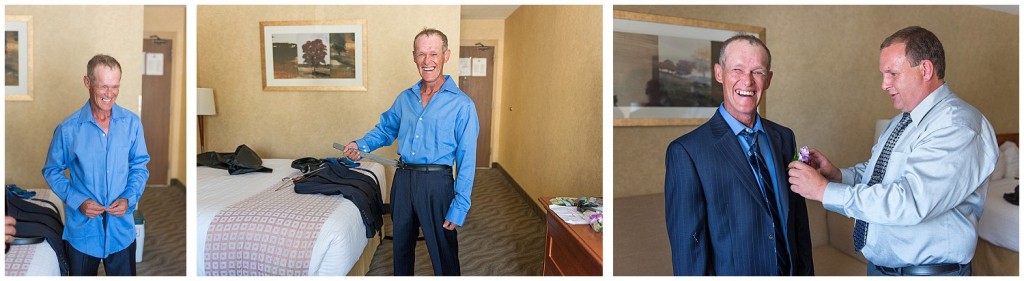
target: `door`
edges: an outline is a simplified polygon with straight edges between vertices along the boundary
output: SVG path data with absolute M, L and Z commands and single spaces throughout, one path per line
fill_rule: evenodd
M 491 164 L 490 158 L 491 146 L 491 119 L 493 88 L 493 84 L 494 47 L 484 46 L 461 46 L 460 53 L 460 58 L 466 58 L 483 59 L 486 65 L 483 72 L 484 76 L 460 75 L 460 81 L 459 86 L 474 102 L 477 109 L 480 126 L 480 132 L 477 144 L 477 152 L 476 167 L 490 168 Z
M 150 176 L 147 182 L 147 186 L 169 186 L 168 178 L 169 168 L 170 110 L 171 104 L 170 96 L 171 88 L 172 45 L 171 40 L 161 39 L 144 39 L 144 60 L 146 64 L 143 75 L 141 100 L 141 120 L 143 125 L 147 149 L 150 156 L 150 161 L 147 166 Z

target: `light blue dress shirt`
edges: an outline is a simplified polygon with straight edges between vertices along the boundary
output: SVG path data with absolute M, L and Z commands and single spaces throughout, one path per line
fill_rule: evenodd
M 777 204 L 778 213 L 782 229 L 782 233 L 788 237 L 788 209 L 786 209 L 787 204 L 783 204 L 781 200 L 787 200 L 789 191 L 788 188 L 779 188 L 789 186 L 787 181 L 784 185 L 778 181 L 775 158 L 771 148 L 771 144 L 762 125 L 760 115 L 756 116 L 753 128 L 748 128 L 726 111 L 722 103 L 718 110 L 723 117 L 730 128 L 737 138 L 744 155 L 749 157 L 747 154 L 751 146 L 741 134 L 745 130 L 752 129 L 757 135 L 759 150 L 767 165 L 774 189 L 768 192 L 774 192 Z M 759 180 L 758 183 L 760 188 L 764 193 L 766 189 Z M 751 172 L 758 178 L 757 171 L 750 167 Z M 783 239 L 787 245 L 787 250 L 789 249 L 788 245 L 789 239 Z M 747 158 L 745 162 L 750 162 Z
M 150 159 L 147 150 L 140 118 L 133 113 L 115 104 L 112 108 L 108 133 L 104 132 L 92 116 L 92 110 L 88 101 L 83 107 L 62 121 L 55 130 L 42 174 L 53 192 L 63 200 L 65 205 L 65 224 L 63 238 L 79 251 L 94 257 L 105 258 L 110 254 L 126 249 L 135 239 L 136 235 L 133 214 L 142 195 L 149 175 L 146 165 Z M 129 206 L 123 216 L 117 217 L 104 213 L 94 218 L 89 218 L 79 211 L 78 207 L 89 198 L 106 208 L 119 198 L 126 198 Z M 70 172 L 70 179 L 63 174 L 66 169 Z
M 361 139 L 355 141 L 361 151 L 370 152 L 380 147 L 390 145 L 398 138 L 398 154 L 403 162 L 411 164 L 431 164 L 454 165 L 458 172 L 454 183 L 455 195 L 445 219 L 462 227 L 471 204 L 471 194 L 475 171 L 476 150 L 479 131 L 479 119 L 473 101 L 457 87 L 451 76 L 445 75 L 445 81 L 440 89 L 430 100 L 426 107 L 422 106 L 420 91 L 421 81 L 399 94 L 392 107 L 381 115 L 380 122 Z
M 894 267 L 929 264 L 952 263 L 966 264 L 973 259 L 977 241 L 976 226 L 982 214 L 989 178 L 999 155 L 992 126 L 979 111 L 958 97 L 944 84 L 928 96 L 910 112 L 913 122 L 909 124 L 895 145 L 881 182 L 873 186 L 866 185 L 886 141 L 900 119 L 898 115 L 891 120 L 886 130 L 875 142 L 870 160 L 842 170 L 842 183 L 828 183 L 823 196 L 823 205 L 828 210 L 870 223 L 862 252 L 866 259 L 879 266 Z

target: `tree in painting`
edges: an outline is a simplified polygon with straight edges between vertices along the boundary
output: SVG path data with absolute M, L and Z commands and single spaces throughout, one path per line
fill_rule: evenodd
M 319 65 L 325 65 L 326 63 L 325 58 L 327 54 L 327 47 L 321 39 L 316 39 L 311 41 L 307 41 L 302 47 L 302 51 L 303 53 L 302 57 L 305 63 L 311 66 L 313 69 L 312 73 L 315 78 L 316 74 L 316 67 Z

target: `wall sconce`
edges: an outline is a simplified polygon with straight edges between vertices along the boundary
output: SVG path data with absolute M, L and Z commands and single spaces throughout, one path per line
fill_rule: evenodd
M 213 88 L 197 88 L 197 108 L 199 136 L 200 140 L 200 148 L 201 152 L 206 152 L 205 145 L 205 137 L 204 116 L 216 115 L 216 108 Z

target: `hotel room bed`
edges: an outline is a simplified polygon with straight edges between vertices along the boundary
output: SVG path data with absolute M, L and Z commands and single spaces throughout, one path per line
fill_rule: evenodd
M 12 245 L 9 251 L 5 253 L 5 276 L 60 276 L 61 274 L 59 265 L 56 257 L 56 253 L 49 243 L 43 242 L 43 243 L 24 245 Z M 49 189 L 30 189 L 36 192 L 35 198 L 47 200 L 55 204 L 62 219 L 64 218 L 63 209 L 63 202 Z M 29 201 L 48 208 L 53 208 L 47 204 L 29 200 Z
M 1005 142 L 1017 143 L 1017 134 L 1001 134 L 996 137 L 1001 145 L 1000 162 L 995 169 L 1005 169 L 1005 176 L 1002 171 L 997 171 L 990 180 L 984 210 L 978 226 L 978 244 L 973 263 L 973 275 L 979 276 L 983 275 L 1014 276 L 1019 275 L 1019 206 L 1011 204 L 1002 197 L 1006 193 L 1012 193 L 1019 184 L 1018 176 L 1019 170 L 1019 151 L 1016 146 L 1010 147 Z
M 342 199 L 334 210 L 323 210 L 327 220 L 322 223 L 314 241 L 311 240 L 312 254 L 309 260 L 306 275 L 365 275 L 369 268 L 369 263 L 380 240 L 381 235 L 371 238 L 366 238 L 366 230 L 357 207 L 350 201 L 339 196 L 311 195 L 294 194 L 293 184 L 285 184 L 282 179 L 299 175 L 299 171 L 290 167 L 292 159 L 265 159 L 262 165 L 273 169 L 272 173 L 251 173 L 239 175 L 228 175 L 228 171 L 204 167 L 197 167 L 198 184 L 197 201 L 197 223 L 198 229 L 197 242 L 197 274 L 202 275 L 219 275 L 227 272 L 213 268 L 214 259 L 207 248 L 211 227 L 219 213 L 258 194 L 262 196 L 318 196 Z M 359 167 L 373 172 L 379 181 L 382 195 L 387 192 L 385 175 L 383 166 L 373 162 L 361 162 Z M 264 269 L 262 264 L 257 264 L 255 268 L 247 268 L 233 275 L 265 274 L 278 275 Z M 277 210 L 283 210 L 298 206 L 276 206 Z M 222 255 L 218 265 L 224 265 Z M 237 265 L 228 265 L 235 268 L 244 267 Z M 282 184 L 286 185 L 279 190 L 275 190 Z M 252 233 L 240 233 L 236 235 L 248 235 Z M 274 256 L 265 260 L 277 260 Z M 274 206 L 268 206 L 272 211 Z

